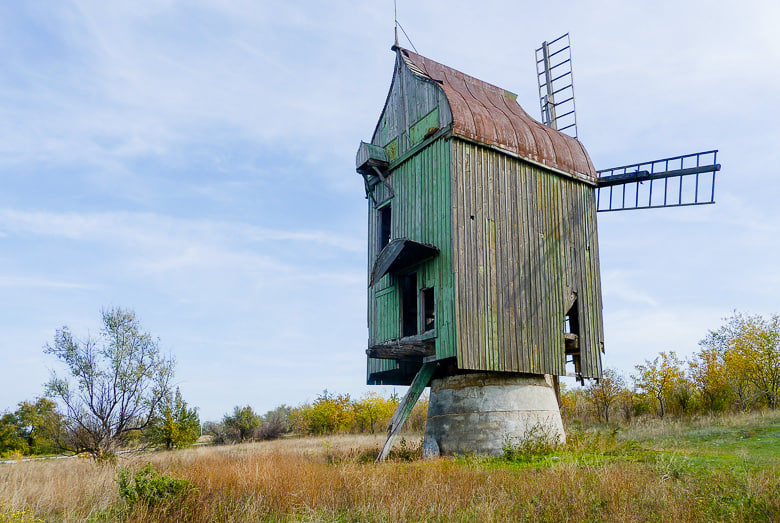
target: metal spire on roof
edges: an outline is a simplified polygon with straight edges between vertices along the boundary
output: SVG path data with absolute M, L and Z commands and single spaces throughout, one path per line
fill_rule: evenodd
M 393 47 L 394 49 L 399 47 L 398 34 L 398 29 L 400 28 L 410 45 L 415 52 L 419 54 L 416 48 L 412 42 L 408 35 L 400 23 L 397 18 L 397 0 L 394 0 L 394 22 L 395 26 L 394 30 L 395 34 L 395 42 Z
M 394 0 L 394 47 L 398 47 L 399 46 L 398 35 L 398 30 L 397 9 L 397 0 Z

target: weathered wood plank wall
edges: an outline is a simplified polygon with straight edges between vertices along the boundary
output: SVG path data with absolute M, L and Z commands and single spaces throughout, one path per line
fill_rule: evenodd
M 603 336 L 594 190 L 588 185 L 486 147 L 458 139 L 453 139 L 453 187 L 454 257 L 458 362 L 462 369 L 564 374 L 564 319 L 573 293 L 577 294 L 582 375 L 586 377 L 601 377 L 600 354 Z

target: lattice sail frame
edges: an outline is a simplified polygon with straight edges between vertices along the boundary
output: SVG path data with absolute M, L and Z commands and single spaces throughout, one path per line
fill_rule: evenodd
M 607 169 L 598 171 L 597 188 L 597 212 L 711 204 L 715 202 L 714 198 L 716 174 L 722 167 L 717 162 L 717 150 L 707 151 Z
M 550 42 L 544 42 L 540 48 L 536 50 L 536 63 L 542 123 L 578 139 L 574 93 L 571 53 L 569 34 L 567 33 Z

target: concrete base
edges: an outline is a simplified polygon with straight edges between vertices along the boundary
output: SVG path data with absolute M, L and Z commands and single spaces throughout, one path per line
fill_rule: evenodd
M 506 443 L 543 433 L 562 442 L 565 438 L 560 412 L 551 378 L 537 375 L 493 373 L 487 372 L 451 376 L 432 380 L 427 422 L 425 430 L 425 444 L 427 448 L 438 448 L 442 455 L 474 453 L 484 455 L 502 455 Z

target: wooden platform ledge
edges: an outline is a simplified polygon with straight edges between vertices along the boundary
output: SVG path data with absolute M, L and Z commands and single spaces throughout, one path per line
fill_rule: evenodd
M 435 343 L 433 339 L 423 339 L 419 336 L 411 336 L 374 345 L 368 348 L 366 352 L 369 357 L 381 359 L 408 360 L 421 359 L 435 354 Z

